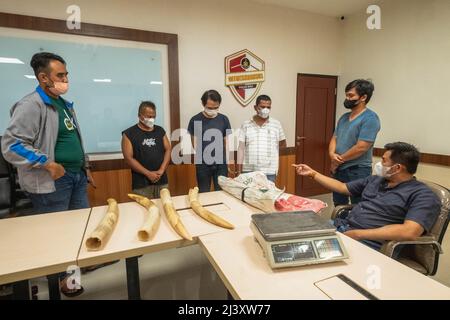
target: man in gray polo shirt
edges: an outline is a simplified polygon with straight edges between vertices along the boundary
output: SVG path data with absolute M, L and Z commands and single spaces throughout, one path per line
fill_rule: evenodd
M 386 144 L 381 163 L 377 163 L 375 167 L 376 175 L 346 183 L 325 176 L 303 164 L 295 165 L 297 174 L 309 177 L 328 189 L 345 195 L 360 196 L 362 201 L 355 205 L 346 217 L 334 219 L 334 224 L 337 230 L 354 239 L 358 240 L 375 249 L 379 250 L 384 241 L 395 240 L 399 241 L 408 240 L 414 240 L 425 232 L 429 232 L 438 217 L 440 210 L 440 202 L 437 196 L 424 183 L 417 181 L 414 176 L 420 159 L 420 152 L 413 146 L 403 142 Z

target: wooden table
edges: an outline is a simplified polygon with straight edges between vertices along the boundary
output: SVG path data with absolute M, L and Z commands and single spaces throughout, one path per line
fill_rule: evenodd
M 187 196 L 173 197 L 173 203 L 179 214 L 183 223 L 193 238 L 193 240 L 189 241 L 181 238 L 168 223 L 160 199 L 153 200 L 160 210 L 161 222 L 154 239 L 146 242 L 138 241 L 137 232 L 144 222 L 145 208 L 134 202 L 124 203 L 119 204 L 119 219 L 113 234 L 101 251 L 88 251 L 85 244 L 86 240 L 99 223 L 106 212 L 107 206 L 93 207 L 77 261 L 78 266 L 82 267 L 109 262 L 120 259 L 126 259 L 128 294 L 130 299 L 140 299 L 138 256 L 152 252 L 196 244 L 199 236 L 220 232 L 229 232 L 229 230 L 214 225 L 204 220 L 194 213 L 190 206 Z M 261 212 L 258 209 L 251 207 L 222 191 L 199 194 L 199 201 L 212 212 L 220 216 L 231 223 L 236 227 L 249 226 L 252 213 Z
M 263 255 L 262 249 L 254 239 L 253 234 L 249 227 L 241 227 L 229 232 L 205 235 L 199 238 L 199 242 L 208 258 L 234 299 L 331 299 L 336 298 L 316 287 L 313 283 L 342 273 L 380 299 L 450 299 L 450 288 L 445 286 L 382 254 L 350 238 L 340 234 L 350 258 L 342 262 L 272 270 Z M 380 275 L 379 289 L 367 287 L 375 284 L 369 278 L 377 273 Z
M 0 220 L 0 284 L 15 282 L 15 289 L 20 292 L 22 298 L 28 297 L 28 279 L 42 276 L 51 275 L 66 271 L 69 266 L 76 265 L 76 261 L 80 247 L 80 240 L 83 235 L 91 209 L 77 210 L 6 219 Z M 52 283 L 50 292 L 53 298 L 57 298 L 59 294 L 59 282 L 56 290 L 54 284 L 59 279 L 55 276 L 51 278 Z

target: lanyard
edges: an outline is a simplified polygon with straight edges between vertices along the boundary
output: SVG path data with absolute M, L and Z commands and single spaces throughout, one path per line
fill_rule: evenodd
M 68 112 L 67 114 L 65 107 L 63 110 L 66 116 L 66 117 L 71 123 L 74 128 L 77 129 L 77 128 L 73 120 L 73 118 L 69 117 Z

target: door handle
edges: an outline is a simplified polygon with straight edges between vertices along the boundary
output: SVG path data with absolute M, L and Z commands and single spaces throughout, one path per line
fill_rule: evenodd
M 307 138 L 303 136 L 297 136 L 296 139 L 297 137 L 297 141 L 304 140 Z

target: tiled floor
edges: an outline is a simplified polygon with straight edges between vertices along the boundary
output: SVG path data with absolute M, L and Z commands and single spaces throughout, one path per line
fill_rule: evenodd
M 174 249 L 145 255 L 139 259 L 141 295 L 142 299 L 227 299 L 226 290 L 221 281 L 203 254 L 198 245 Z M 81 283 L 85 290 L 83 294 L 73 299 L 127 299 L 127 294 L 125 260 L 121 260 L 120 262 L 81 276 Z M 39 278 L 31 281 L 31 285 L 37 285 L 39 289 L 38 299 L 48 299 L 47 278 Z

